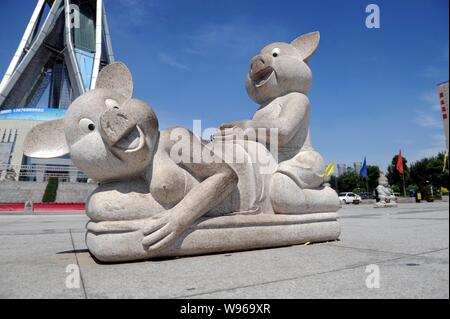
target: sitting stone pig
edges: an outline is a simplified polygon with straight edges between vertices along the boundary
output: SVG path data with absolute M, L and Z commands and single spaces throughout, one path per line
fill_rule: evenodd
M 312 84 L 312 73 L 307 62 L 316 50 L 319 44 L 320 36 L 319 32 L 313 32 L 299 37 L 291 43 L 273 43 L 263 48 L 259 54 L 252 59 L 246 83 L 247 92 L 252 99 L 260 105 L 252 119 L 225 124 L 220 127 L 221 131 L 214 136 L 215 140 L 249 139 L 253 136 L 258 140 L 259 136 L 251 131 L 278 129 L 278 158 L 280 163 L 272 177 L 270 189 L 273 209 L 278 214 L 295 214 L 325 212 L 336 212 L 339 208 L 339 200 L 335 191 L 328 187 L 323 187 L 325 168 L 323 159 L 312 147 L 310 135 L 310 104 L 307 94 Z M 266 136 L 262 142 L 269 148 Z

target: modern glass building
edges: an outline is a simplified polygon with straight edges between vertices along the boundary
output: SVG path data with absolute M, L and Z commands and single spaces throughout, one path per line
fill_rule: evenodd
M 102 67 L 114 61 L 109 29 L 103 0 L 38 0 L 31 18 L 14 56 L 0 84 L 0 181 L 6 167 L 20 176 L 21 166 L 35 165 L 37 160 L 29 159 L 24 156 L 22 150 L 23 140 L 30 129 L 40 121 L 61 118 L 73 100 L 82 94 L 94 88 L 98 74 Z M 71 166 L 70 159 L 63 159 L 39 161 L 40 166 Z

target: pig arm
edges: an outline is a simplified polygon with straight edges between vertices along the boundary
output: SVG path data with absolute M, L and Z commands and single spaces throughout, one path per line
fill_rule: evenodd
M 143 244 L 148 251 L 158 251 L 169 246 L 182 235 L 182 233 L 196 222 L 201 217 L 207 213 L 226 198 L 235 188 L 238 181 L 238 177 L 228 164 L 213 156 L 212 160 L 205 161 L 203 156 L 194 156 L 195 150 L 199 150 L 203 152 L 209 152 L 199 139 L 192 135 L 188 130 L 184 130 L 186 140 L 190 140 L 191 145 L 190 150 L 194 150 L 187 156 L 182 156 L 180 166 L 187 171 L 198 180 L 203 181 L 197 185 L 173 208 L 163 213 L 159 219 L 148 219 L 143 230 L 144 236 Z M 170 153 L 170 150 L 174 145 L 173 141 L 167 140 L 162 142 L 165 151 Z
M 230 127 L 233 123 L 222 125 L 224 129 L 213 137 L 218 140 L 228 140 L 245 138 L 251 140 L 258 141 L 258 133 L 257 129 L 261 128 L 266 129 L 266 138 L 264 142 L 270 140 L 270 129 L 278 129 L 279 146 L 284 146 L 289 142 L 296 133 L 301 125 L 309 125 L 309 116 L 310 112 L 309 107 L 310 105 L 307 96 L 299 93 L 291 93 L 287 100 L 281 108 L 279 117 L 275 119 L 256 119 L 245 121 L 235 122 L 237 125 L 231 128 Z

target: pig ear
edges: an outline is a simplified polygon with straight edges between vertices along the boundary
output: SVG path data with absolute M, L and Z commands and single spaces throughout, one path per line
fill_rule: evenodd
M 23 148 L 24 154 L 29 157 L 48 159 L 60 157 L 69 154 L 69 148 L 66 142 L 64 128 L 64 120 L 54 120 L 56 121 L 51 121 L 40 124 L 34 127 L 26 136 Z
M 127 66 L 121 62 L 115 62 L 104 67 L 100 72 L 96 82 L 96 89 L 100 88 L 109 89 L 113 90 L 123 95 L 128 98 L 131 98 L 133 94 L 133 81 L 131 73 Z
M 301 36 L 294 40 L 291 44 L 299 50 L 302 56 L 304 61 L 308 60 L 314 53 L 316 50 L 319 44 L 320 40 L 320 33 L 316 31 L 317 32 L 312 32 Z

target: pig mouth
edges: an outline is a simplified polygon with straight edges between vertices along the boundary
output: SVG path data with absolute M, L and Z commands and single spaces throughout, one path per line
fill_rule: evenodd
M 125 152 L 126 153 L 134 153 L 140 150 L 144 147 L 145 143 L 145 137 L 143 132 L 139 125 L 136 125 L 135 128 L 130 131 L 130 133 L 121 138 L 114 146 L 114 148 L 118 149 Z
M 275 70 L 271 67 L 269 66 L 257 72 L 251 76 L 253 83 L 257 88 L 262 86 L 268 82 L 275 73 Z

